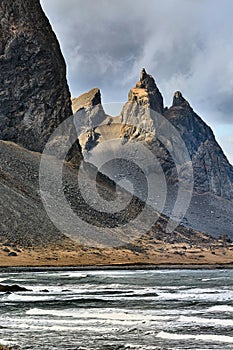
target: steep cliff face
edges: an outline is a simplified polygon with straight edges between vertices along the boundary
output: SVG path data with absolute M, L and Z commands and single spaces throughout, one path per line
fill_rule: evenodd
M 66 69 L 64 60 L 56 37 L 41 7 L 39 0 L 2 0 L 0 3 L 0 94 L 1 98 L 0 109 L 0 139 L 11 141 L 15 142 L 31 150 L 41 152 L 46 142 L 53 131 L 61 122 L 72 114 L 69 90 L 66 79 Z
M 79 137 L 79 142 L 83 150 L 89 150 L 95 146 L 98 142 L 99 134 L 96 130 L 101 123 L 106 119 L 106 115 L 104 111 L 103 107 L 101 103 L 101 94 L 99 88 L 94 88 L 88 92 L 83 94 L 77 98 L 72 99 L 72 107 L 74 115 L 74 122 L 76 127 L 76 131 Z
M 198 193 L 202 193 L 209 192 L 221 197 L 229 199 L 233 199 L 233 168 L 229 163 L 221 148 L 217 142 L 211 129 L 193 110 L 189 104 L 179 91 L 174 94 L 173 104 L 169 109 L 165 111 L 164 115 L 178 130 L 188 149 L 192 162 L 194 172 L 195 188 Z
M 123 109 L 121 113 L 121 123 L 134 126 L 136 125 L 137 133 L 145 134 L 146 131 L 150 133 L 154 131 L 154 127 L 153 120 L 149 112 L 147 112 L 149 108 L 159 113 L 163 113 L 164 107 L 163 102 L 163 98 L 152 76 L 146 73 L 145 69 L 142 69 L 140 76 L 140 80 L 137 82 L 135 87 L 131 89 L 128 95 L 128 100 Z

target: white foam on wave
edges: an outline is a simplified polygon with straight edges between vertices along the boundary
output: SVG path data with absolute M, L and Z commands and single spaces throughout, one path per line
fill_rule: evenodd
M 61 293 L 64 288 L 66 289 L 68 288 L 66 284 L 65 288 L 64 286 L 46 285 L 39 285 L 33 286 L 28 284 L 23 286 L 29 290 L 31 290 L 36 293 L 47 293 L 45 294 L 52 293 Z
M 233 291 L 229 290 L 225 290 L 223 291 L 219 289 L 214 289 L 211 288 L 207 289 L 196 289 L 180 290 L 176 293 L 162 292 L 158 292 L 158 298 L 162 300 L 182 300 L 186 301 L 195 300 L 202 300 L 206 301 L 206 300 L 214 302 L 217 301 L 229 301 L 233 299 Z
M 33 318 L 29 317 L 27 318 L 23 317 L 13 318 L 15 319 L 6 318 L 1 320 L 1 325 L 8 328 L 8 334 L 13 331 L 13 333 L 22 331 L 26 332 L 37 331 L 39 332 L 44 331 L 52 331 L 50 330 L 59 331 L 75 331 L 82 331 L 97 332 L 98 330 L 105 333 L 108 329 L 109 332 L 113 330 L 113 326 L 119 329 L 123 327 L 133 326 L 131 322 L 127 322 L 127 321 L 123 323 L 119 322 L 103 320 L 99 321 L 91 319 L 87 320 L 79 319 L 66 320 L 62 319 L 47 319 L 42 317 L 38 318 Z
M 146 345 L 140 344 L 126 343 L 125 346 L 126 349 L 130 349 L 137 350 L 135 349 L 144 350 L 155 350 L 155 347 L 153 346 Z M 113 346 L 115 345 L 114 343 Z
M 61 273 L 58 275 L 62 277 L 75 278 L 87 278 L 88 276 L 88 274 L 87 273 L 83 273 L 74 271 L 70 272 L 67 272 Z
M 208 281 L 217 280 L 226 279 L 230 277 L 221 276 L 223 277 L 218 277 L 206 278 L 202 278 L 201 282 L 202 281 L 204 282 Z
M 233 337 L 221 335 L 207 334 L 199 334 L 195 335 L 191 334 L 184 334 L 170 333 L 162 331 L 155 336 L 158 338 L 174 340 L 195 340 L 207 342 L 212 342 L 229 343 L 233 343 Z
M 113 330 L 112 326 L 106 326 L 106 324 L 101 325 L 97 325 L 92 323 L 92 325 L 86 325 L 84 324 L 80 325 L 76 323 L 72 322 L 66 325 L 65 324 L 61 322 L 58 324 L 54 324 L 54 322 L 45 323 L 41 322 L 34 323 L 30 322 L 14 324 L 11 326 L 15 328 L 8 329 L 8 333 L 12 332 L 14 334 L 17 332 L 22 332 L 20 331 L 32 333 L 31 332 L 35 332 L 50 331 L 48 332 L 55 331 L 70 331 L 74 332 L 75 331 L 80 332 L 105 333 L 109 333 L 113 331 Z M 9 341 L 8 343 L 2 344 L 3 345 L 9 345 Z M 9 324 L 6 325 L 9 327 Z M 14 345 L 11 341 L 11 344 Z
M 81 326 L 71 327 L 73 326 L 59 326 L 55 325 L 51 327 L 50 326 L 49 331 L 70 331 L 74 332 L 75 331 L 79 332 L 83 332 L 101 333 L 110 333 L 113 331 L 112 327 L 106 327 L 106 325 L 100 326 L 93 325 L 92 327 L 88 327 L 84 325 L 83 327 Z
M 207 347 L 203 348 L 197 348 L 196 346 L 195 350 L 213 350 L 213 348 L 205 348 Z M 175 348 L 175 350 L 183 350 L 183 348 Z
M 50 316 L 67 317 L 77 317 L 79 316 L 79 312 L 80 311 L 71 309 L 67 310 L 51 310 L 34 308 L 27 311 L 26 312 L 27 315 L 40 316 L 46 315 Z
M 54 297 L 52 295 L 51 297 L 47 296 L 42 296 L 44 295 L 38 296 L 40 295 L 36 296 L 30 294 L 26 294 L 22 295 L 23 294 L 18 294 L 14 293 L 7 296 L 7 298 L 9 301 L 22 302 L 27 302 L 44 301 L 49 301 L 54 300 Z
M 233 310 L 233 307 L 228 305 L 215 305 L 217 306 L 213 306 L 207 309 L 208 312 L 222 312 L 220 313 L 231 312 L 232 314 Z
M 201 324 L 212 326 L 216 325 L 224 327 L 227 326 L 233 326 L 233 320 L 225 319 L 207 318 L 194 317 L 180 316 L 178 320 L 180 322 L 182 322 L 190 324 L 192 323 Z
M 167 316 L 153 315 L 148 313 L 128 311 L 119 309 L 109 309 L 106 311 L 99 310 L 96 313 L 96 309 L 83 310 L 81 309 L 75 309 L 59 310 L 53 309 L 53 310 L 33 308 L 26 312 L 27 315 L 37 316 L 41 316 L 45 315 L 59 317 L 71 317 L 84 319 L 105 320 L 109 321 L 113 320 L 118 321 L 128 321 L 137 322 L 142 321 L 140 322 L 147 321 L 167 321 L 176 319 L 176 317 Z

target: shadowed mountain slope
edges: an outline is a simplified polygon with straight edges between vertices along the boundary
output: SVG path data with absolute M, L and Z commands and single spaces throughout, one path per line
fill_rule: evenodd
M 28 149 L 41 152 L 43 149 L 49 137 L 58 125 L 64 120 L 72 115 L 70 94 L 66 79 L 66 68 L 64 59 L 61 53 L 59 44 L 47 18 L 42 9 L 39 0 L 2 0 L 0 3 L 0 94 L 1 98 L 0 111 L 0 139 L 16 142 Z

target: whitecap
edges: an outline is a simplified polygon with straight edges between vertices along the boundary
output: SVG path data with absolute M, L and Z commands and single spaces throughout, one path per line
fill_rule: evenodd
M 54 300 L 54 297 L 42 296 L 36 296 L 25 294 L 23 295 L 14 293 L 9 295 L 8 294 L 7 298 L 9 301 L 20 302 L 27 302 L 44 301 L 49 301 Z
M 26 312 L 27 315 L 38 316 L 48 315 L 58 317 L 70 317 L 82 319 L 90 319 L 112 321 L 110 320 L 121 321 L 130 321 L 134 322 L 145 321 L 168 321 L 176 319 L 176 317 L 156 315 L 152 315 L 151 313 L 135 312 L 131 311 L 131 312 L 119 309 L 109 309 L 105 311 L 99 310 L 97 314 L 95 309 L 84 310 L 78 309 L 69 309 L 65 310 L 49 309 L 44 309 L 34 308 L 27 311 Z
M 158 338 L 174 340 L 195 340 L 209 342 L 231 343 L 233 343 L 233 337 L 221 335 L 207 334 L 196 334 L 198 335 L 190 334 L 184 334 L 170 333 L 162 331 L 155 336 Z
M 198 300 L 219 301 L 229 301 L 233 299 L 233 291 L 229 290 L 225 290 L 223 291 L 219 289 L 214 289 L 208 288 L 210 289 L 195 289 L 181 290 L 176 293 L 162 292 L 158 292 L 158 299 L 165 300 L 185 300 L 183 301 Z
M 85 273 L 78 272 L 72 271 L 74 272 L 65 272 L 58 275 L 61 277 L 76 278 L 87 278 L 89 275 Z
M 214 326 L 216 325 L 224 327 L 227 326 L 233 326 L 233 320 L 225 319 L 207 318 L 194 317 L 180 316 L 178 320 L 180 322 L 191 324 L 192 323 L 200 324 L 205 325 Z
M 207 281 L 218 280 L 225 279 L 229 279 L 229 277 L 222 276 L 220 277 L 215 277 L 207 278 L 203 278 L 200 280 L 204 282 Z
M 217 306 L 213 306 L 207 309 L 208 312 L 221 312 L 225 313 L 226 312 L 231 312 L 232 314 L 233 310 L 233 307 L 228 305 L 215 305 Z

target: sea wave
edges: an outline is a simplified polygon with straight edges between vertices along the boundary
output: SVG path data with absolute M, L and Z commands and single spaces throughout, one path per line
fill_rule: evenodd
M 232 313 L 233 311 L 233 306 L 225 305 L 215 305 L 217 306 L 213 306 L 207 309 L 208 312 L 213 312 L 228 313 Z
M 151 313 L 140 312 L 136 312 L 132 310 L 118 309 L 105 309 L 105 311 L 99 310 L 96 313 L 96 309 L 83 310 L 77 309 L 58 310 L 54 309 L 45 309 L 33 308 L 25 312 L 27 315 L 40 316 L 45 315 L 49 315 L 59 317 L 70 317 L 79 318 L 85 319 L 86 318 L 94 320 L 116 320 L 121 321 L 130 320 L 135 322 L 142 321 L 167 321 L 176 319 L 176 317 L 156 315 L 154 315 L 150 312 Z
M 180 322 L 191 324 L 195 323 L 200 325 L 200 324 L 204 325 L 213 326 L 217 325 L 221 327 L 232 326 L 233 326 L 233 320 L 227 319 L 206 318 L 195 317 L 180 316 L 178 320 Z
M 155 336 L 158 338 L 174 340 L 194 340 L 208 342 L 212 342 L 229 343 L 233 343 L 233 337 L 229 336 L 220 335 L 210 334 L 196 334 L 198 335 L 190 334 L 186 334 L 170 333 L 162 331 Z

